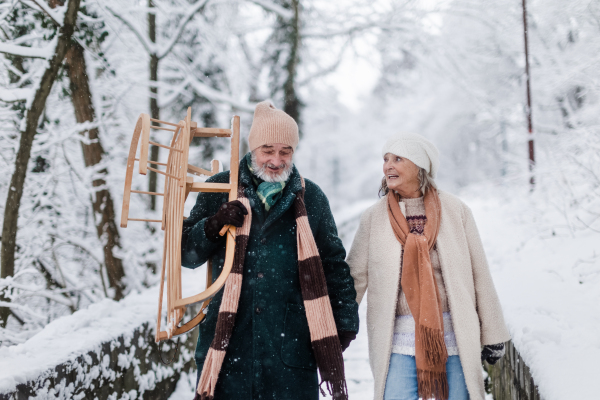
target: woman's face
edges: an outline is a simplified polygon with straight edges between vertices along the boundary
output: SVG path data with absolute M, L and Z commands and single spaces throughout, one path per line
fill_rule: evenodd
M 409 197 L 408 195 L 420 190 L 420 183 L 418 177 L 419 167 L 417 166 L 411 161 L 405 158 L 397 156 L 388 152 L 384 157 L 383 171 L 384 173 L 388 188 L 397 192 L 404 197 Z

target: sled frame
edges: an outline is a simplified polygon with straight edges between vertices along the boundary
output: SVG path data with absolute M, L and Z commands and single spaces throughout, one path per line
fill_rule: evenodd
M 227 224 L 221 231 L 221 236 L 226 235 L 226 251 L 223 269 L 216 280 L 212 283 L 212 262 L 207 262 L 206 289 L 199 294 L 182 298 L 181 261 L 181 244 L 185 202 L 190 192 L 217 192 L 228 193 L 229 201 L 237 199 L 239 164 L 240 116 L 233 116 L 230 129 L 212 128 L 198 128 L 197 123 L 191 120 L 191 108 L 188 108 L 185 119 L 175 123 L 150 118 L 149 114 L 141 113 L 137 120 L 132 138 L 127 161 L 121 220 L 121 227 L 126 228 L 129 221 L 153 223 L 160 223 L 164 234 L 164 240 L 159 295 L 156 342 L 167 339 L 187 332 L 200 323 L 205 316 L 205 311 L 210 301 L 223 287 L 232 269 L 235 250 L 236 228 Z M 219 161 L 213 159 L 209 170 L 189 164 L 188 160 L 190 143 L 194 137 L 231 137 L 230 179 L 228 183 L 195 182 L 193 176 L 212 176 L 220 171 Z M 131 193 L 143 195 L 163 196 L 162 219 L 130 218 L 129 213 Z M 136 161 L 138 164 L 137 173 L 145 176 L 149 170 L 164 176 L 164 192 L 152 192 L 132 189 Z M 150 144 L 168 149 L 167 163 L 148 160 Z M 203 302 L 196 316 L 182 325 L 183 315 L 188 305 Z M 169 146 L 150 139 L 150 133 L 152 129 L 159 133 L 172 135 Z M 166 288 L 167 318 L 165 329 L 161 331 L 163 298 Z M 162 125 L 153 125 L 152 121 Z M 166 167 L 163 171 L 158 167 Z M 139 157 L 136 156 L 139 148 Z

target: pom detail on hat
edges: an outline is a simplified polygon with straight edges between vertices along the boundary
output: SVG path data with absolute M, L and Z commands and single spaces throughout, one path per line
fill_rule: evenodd
M 294 119 L 283 111 L 276 108 L 269 100 L 258 103 L 255 109 L 254 116 L 248 139 L 249 141 L 250 152 L 261 146 L 268 144 L 280 143 L 290 146 L 295 150 L 298 144 L 299 139 L 298 126 Z
M 382 150 L 382 155 L 389 153 L 408 159 L 419 167 L 424 169 L 432 178 L 436 177 L 439 166 L 439 152 L 435 145 L 423 136 L 412 133 L 402 133 L 387 140 Z

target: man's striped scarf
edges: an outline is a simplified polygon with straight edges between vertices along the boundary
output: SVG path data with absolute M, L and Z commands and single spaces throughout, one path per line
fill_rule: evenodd
M 295 196 L 294 207 L 297 229 L 298 263 L 301 290 L 310 332 L 312 347 L 320 373 L 322 381 L 326 383 L 329 392 L 335 399 L 348 400 L 341 345 L 339 340 L 328 293 L 324 272 L 316 244 L 310 228 L 304 200 L 305 184 L 302 178 L 302 190 Z M 217 321 L 215 334 L 205 360 L 194 400 L 214 400 L 215 388 L 234 326 L 241 291 L 244 261 L 250 232 L 252 212 L 248 212 L 241 227 L 236 229 L 236 245 L 233 266 L 226 283 Z M 247 210 L 251 210 L 249 202 L 244 193 L 244 188 L 240 185 L 238 192 L 238 200 L 242 202 Z

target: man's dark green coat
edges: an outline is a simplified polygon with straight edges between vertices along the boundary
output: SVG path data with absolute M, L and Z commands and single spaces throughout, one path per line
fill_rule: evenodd
M 245 157 L 240 163 L 239 184 L 243 186 L 252 208 L 252 222 L 244 268 L 242 287 L 236 321 L 215 391 L 215 400 L 247 400 L 252 399 L 303 400 L 318 399 L 317 367 L 311 346 L 309 329 L 299 283 L 296 227 L 293 206 L 296 193 L 302 190 L 300 176 L 295 167 L 278 202 L 267 213 L 257 195 Z M 338 331 L 358 332 L 358 308 L 354 283 L 345 260 L 345 253 L 326 196 L 316 184 L 306 179 L 305 202 L 309 221 L 321 258 L 334 317 Z M 189 218 L 184 222 L 182 265 L 189 268 L 199 267 L 212 257 L 214 280 L 222 270 L 225 252 L 225 240 L 215 243 L 206 238 L 204 227 L 208 217 L 213 216 L 227 197 L 224 193 L 200 193 Z M 196 363 L 200 371 L 214 335 L 223 289 L 210 302 L 206 318 L 199 326 L 200 331 L 195 356 Z M 212 176 L 207 182 L 229 183 L 229 171 Z

